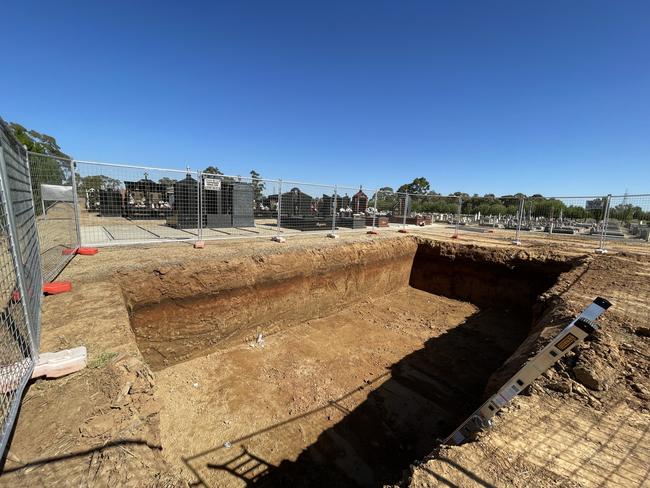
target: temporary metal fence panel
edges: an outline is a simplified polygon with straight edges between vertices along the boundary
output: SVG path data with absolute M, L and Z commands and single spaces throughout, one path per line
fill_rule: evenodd
M 400 199 L 398 195 L 392 191 L 386 190 L 379 190 L 372 196 L 373 206 L 376 210 L 374 220 L 378 229 L 386 229 L 399 223 L 398 215 L 400 214 Z
M 7 126 L 0 119 L 0 292 L 2 296 L 3 309 L 0 316 L 0 454 L 4 451 L 11 431 L 23 390 L 32 373 L 36 361 L 40 335 L 40 315 L 42 288 L 42 279 L 35 216 L 26 153 L 13 136 Z
M 529 197 L 524 200 L 520 226 L 520 239 L 534 238 L 538 239 L 548 237 L 567 239 L 578 238 L 591 240 L 594 244 L 594 248 L 602 246 L 601 240 L 608 198 L 607 196 L 586 196 L 584 197 Z
M 650 194 L 642 194 L 638 195 L 625 195 L 611 196 L 609 203 L 609 211 L 605 229 L 605 238 L 619 243 L 628 244 L 637 244 L 650 242 Z
M 459 214 L 455 219 L 460 229 L 467 232 L 484 233 L 493 232 L 499 229 L 516 229 L 517 223 L 517 217 L 520 205 L 520 200 L 517 196 L 496 198 L 491 196 L 471 196 L 464 194 L 462 195 L 454 195 L 461 210 Z
M 396 200 L 395 209 L 399 215 L 393 217 L 393 221 L 401 221 L 403 228 L 417 227 L 428 233 L 443 235 L 453 235 L 457 233 L 462 216 L 460 212 L 460 202 L 458 196 L 447 196 L 431 194 L 410 193 L 406 195 L 395 193 Z M 406 209 L 405 216 L 403 212 L 404 204 Z
M 404 192 L 395 192 L 384 189 L 376 192 L 373 196 L 373 200 L 376 201 L 378 227 L 382 228 L 386 227 L 396 229 L 404 229 L 412 223 L 411 208 L 412 207 L 410 195 Z
M 145 166 L 135 166 L 79 161 L 75 161 L 77 190 L 79 205 L 79 223 L 80 241 L 83 246 L 97 246 L 176 241 L 200 240 L 199 203 L 200 174 L 196 171 L 163 169 Z
M 40 154 L 28 153 L 31 179 L 31 186 L 35 211 L 44 281 L 52 281 L 74 255 L 75 251 L 79 245 L 79 239 L 77 226 L 78 208 L 77 196 L 74 190 L 75 184 L 75 175 L 73 171 L 73 164 L 71 160 Z
M 324 185 L 282 180 L 282 191 L 280 195 L 281 205 L 279 228 L 283 235 L 292 235 L 317 232 L 326 233 L 335 233 L 341 230 L 365 227 L 365 217 L 354 216 L 351 207 L 351 197 L 346 191 L 340 190 L 335 185 Z
M 209 173 L 201 173 L 202 182 L 201 205 L 202 219 L 200 223 L 202 228 L 201 235 L 204 240 L 250 238 L 263 237 L 270 238 L 278 233 L 278 214 L 280 205 L 278 199 L 281 185 L 279 181 L 264 180 L 258 177 L 251 177 L 220 175 Z
M 374 207 L 372 206 L 371 197 L 377 191 L 364 189 L 362 185 L 354 187 L 337 185 L 335 189 L 338 199 L 339 205 L 336 212 L 335 219 L 335 233 L 345 233 L 355 231 L 362 231 L 364 232 L 373 228 L 373 222 L 375 215 Z

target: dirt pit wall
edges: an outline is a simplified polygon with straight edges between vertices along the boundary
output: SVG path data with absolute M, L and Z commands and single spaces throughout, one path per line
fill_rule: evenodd
M 176 265 L 122 273 L 120 279 L 140 350 L 154 370 L 203 355 L 230 342 L 255 339 L 260 334 L 267 335 L 305 320 L 323 317 L 365 298 L 384 296 L 408 286 L 412 261 L 417 248 L 415 241 L 409 240 L 382 242 L 375 245 L 354 245 L 331 249 L 289 253 L 188 266 Z
M 559 274 L 575 266 L 575 261 L 561 256 L 534 256 L 514 250 L 487 249 L 406 237 L 402 239 L 380 241 L 329 248 L 236 259 L 225 261 L 178 264 L 120 272 L 119 277 L 140 350 L 154 370 L 204 355 L 229 343 L 255 340 L 259 334 L 267 335 L 308 320 L 327 316 L 358 301 L 386 296 L 409 286 L 434 294 L 470 302 L 482 308 L 515 309 L 529 313 L 521 326 L 527 331 L 531 324 L 532 309 L 538 295 L 552 286 Z
M 410 281 L 412 287 L 434 294 L 470 302 L 482 308 L 496 308 L 525 310 L 532 313 L 539 296 L 552 287 L 556 282 L 561 274 L 569 271 L 581 263 L 581 259 L 557 254 L 532 253 L 509 249 L 491 249 L 470 245 L 464 246 L 421 239 L 414 257 Z

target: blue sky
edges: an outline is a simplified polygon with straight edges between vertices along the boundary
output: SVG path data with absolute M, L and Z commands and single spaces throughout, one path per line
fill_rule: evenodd
M 253 167 L 265 177 L 355 185 L 396 187 L 421 175 L 428 178 L 434 191 L 503 194 L 518 192 L 569 195 L 650 192 L 650 3 L 581 1 L 379 2 L 41 2 L 20 1 L 2 6 L 3 57 L 0 78 L 0 117 L 55 136 L 64 150 L 78 159 L 145 164 L 173 168 L 217 166 L 228 174 L 247 174 Z

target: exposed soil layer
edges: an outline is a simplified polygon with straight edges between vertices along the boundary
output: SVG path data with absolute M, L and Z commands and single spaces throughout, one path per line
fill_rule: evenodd
M 417 250 L 413 260 L 410 281 L 411 286 L 435 294 L 468 301 L 482 307 L 500 307 L 506 309 L 519 309 L 530 313 L 538 297 L 555 283 L 559 275 L 570 270 L 579 264 L 582 260 L 578 258 L 571 259 L 555 256 L 532 256 L 524 252 L 505 253 L 472 246 L 459 247 L 426 241 L 422 241 Z
M 368 297 L 377 297 L 394 292 L 406 286 L 416 245 L 412 241 L 404 245 L 374 246 L 360 252 L 356 249 L 340 249 L 334 252 L 291 253 L 262 258 L 240 259 L 191 267 L 180 266 L 156 269 L 149 273 L 127 273 L 122 281 L 127 302 L 132 312 L 132 326 L 141 351 L 154 371 L 194 357 L 199 357 L 219 348 L 258 336 L 271 334 L 283 328 L 311 319 L 325 316 Z
M 531 260 L 526 256 L 505 256 L 494 250 L 467 249 L 463 254 L 452 246 L 427 244 L 426 240 L 419 245 L 410 240 L 397 247 L 393 244 L 370 247 L 360 253 L 354 249 L 342 249 L 327 253 L 294 253 L 251 260 L 236 260 L 190 268 L 182 266 L 160 267 L 146 273 L 141 271 L 126 273 L 122 281 L 127 303 L 131 311 L 132 325 L 140 350 L 154 370 L 209 353 L 219 347 L 275 332 L 283 327 L 324 316 L 367 297 L 378 297 L 392 293 L 408 285 L 431 293 L 472 302 L 482 307 L 498 307 L 530 312 L 537 296 L 551 286 L 560 274 L 575 265 L 575 260 Z
M 267 486 L 371 486 L 399 481 L 410 462 L 429 453 L 438 439 L 446 435 L 480 403 L 490 375 L 506 361 L 528 335 L 535 299 L 555 282 L 559 274 L 572 268 L 576 261 L 564 259 L 539 260 L 476 249 L 460 253 L 454 247 L 412 240 L 401 246 L 379 245 L 364 249 L 277 256 L 248 262 L 236 260 L 198 268 L 156 269 L 148 275 L 127 273 L 123 280 L 126 299 L 132 312 L 132 325 L 141 351 L 169 389 L 162 418 L 163 445 L 174 446 L 166 456 L 179 466 L 179 455 L 186 459 L 183 468 L 219 487 L 261 481 Z M 229 420 L 205 425 L 194 414 L 226 414 Z M 192 388 L 183 388 L 181 402 L 176 387 L 189 374 Z M 290 381 L 294 369 L 310 371 L 299 380 Z M 216 439 L 231 446 L 219 450 Z M 335 409 L 337 415 L 322 415 L 322 411 Z M 269 437 L 268 431 L 279 431 L 282 435 Z M 264 338 L 265 349 L 256 338 Z M 236 435 L 230 426 L 236 421 Z

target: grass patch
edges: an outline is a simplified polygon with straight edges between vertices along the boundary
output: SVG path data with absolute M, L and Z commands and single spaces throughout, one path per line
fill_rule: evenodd
M 117 357 L 118 353 L 114 352 L 104 352 L 100 354 L 88 364 L 88 368 L 100 368 L 105 366 L 108 362 Z

